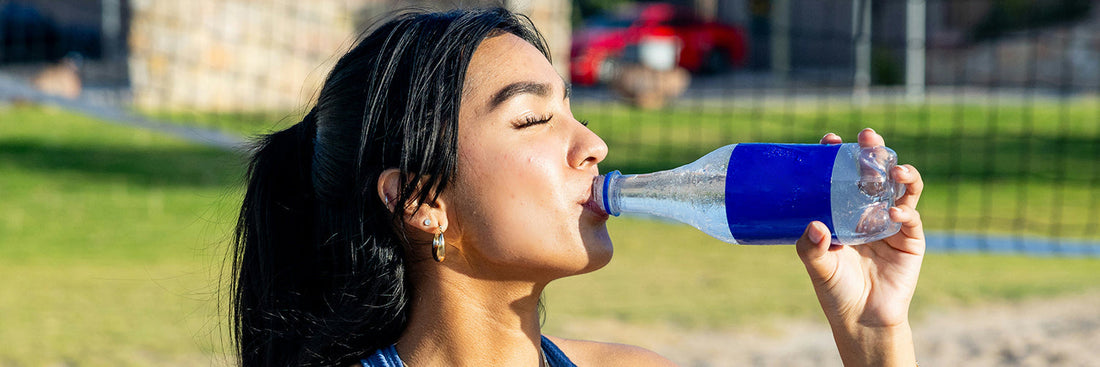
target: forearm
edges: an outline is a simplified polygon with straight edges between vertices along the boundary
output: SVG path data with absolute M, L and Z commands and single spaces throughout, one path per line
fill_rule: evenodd
M 832 323 L 832 332 L 845 367 L 876 366 L 902 366 L 911 367 L 916 365 L 916 361 L 911 328 L 909 324 L 905 323 L 891 327 L 867 327 L 859 325 L 844 326 Z

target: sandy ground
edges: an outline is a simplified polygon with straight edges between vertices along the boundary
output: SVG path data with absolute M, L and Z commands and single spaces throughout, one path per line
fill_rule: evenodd
M 929 313 L 913 320 L 917 356 L 921 366 L 1100 366 L 1100 293 L 1098 293 L 949 310 Z M 580 337 L 585 339 L 614 341 L 648 347 L 682 366 L 842 366 L 826 324 L 811 322 L 790 322 L 768 331 L 729 330 L 709 331 L 679 330 L 673 327 L 642 327 L 610 321 L 570 322 L 562 328 L 562 337 Z

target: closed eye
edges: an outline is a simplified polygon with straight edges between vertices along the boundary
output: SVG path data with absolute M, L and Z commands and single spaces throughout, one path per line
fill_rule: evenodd
M 524 118 L 513 125 L 515 129 L 521 129 L 525 128 L 539 124 L 547 123 L 553 118 L 553 114 L 549 114 L 542 117 L 529 115 L 524 117 Z

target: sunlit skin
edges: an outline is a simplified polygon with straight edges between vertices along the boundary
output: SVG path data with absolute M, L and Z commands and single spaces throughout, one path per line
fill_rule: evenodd
M 473 55 L 465 79 L 459 116 L 457 173 L 451 185 L 432 203 L 414 203 L 403 209 L 412 244 L 410 278 L 415 290 L 409 324 L 395 346 L 402 360 L 409 366 L 537 366 L 540 360 L 537 303 L 542 291 L 550 281 L 599 269 L 610 261 L 613 250 L 605 225 L 607 217 L 589 203 L 592 181 L 608 151 L 603 141 L 571 115 L 567 85 L 537 49 L 516 36 L 505 34 L 485 39 Z M 866 246 L 831 246 L 821 223 L 811 223 L 796 247 L 806 265 L 846 363 L 854 365 L 885 365 L 913 358 L 907 314 L 923 252 L 924 244 L 919 216 L 914 209 L 923 185 L 916 170 L 907 166 L 908 172 L 894 171 L 895 178 L 908 185 L 908 192 L 891 212 L 891 219 L 904 223 L 902 233 Z M 577 364 L 603 366 L 667 366 L 673 363 L 648 350 L 624 345 L 550 338 Z M 396 196 L 402 177 L 396 170 L 386 170 L 378 181 L 379 200 Z M 444 262 L 431 261 L 430 240 L 441 231 L 447 242 L 447 256 Z M 863 131 L 858 139 L 865 146 L 882 145 L 882 138 L 872 131 Z M 839 137 L 829 134 L 821 142 L 839 143 Z
M 436 366 L 535 365 L 540 359 L 538 350 L 540 329 L 537 311 L 538 296 L 551 280 L 596 270 L 610 262 L 613 248 L 605 226 L 607 216 L 591 206 L 591 185 L 608 150 L 605 143 L 571 114 L 567 85 L 537 48 L 512 34 L 505 34 L 485 39 L 473 56 L 467 71 L 459 114 L 457 175 L 435 203 L 417 203 L 405 209 L 407 227 L 416 229 L 409 235 L 417 242 L 426 243 L 442 229 L 447 243 L 447 257 L 442 263 L 430 260 L 429 245 L 419 246 L 413 258 L 428 259 L 411 264 L 416 292 L 409 325 L 395 346 L 402 360 L 412 366 Z M 584 365 L 672 365 L 666 359 L 638 347 L 552 338 L 576 363 Z M 379 198 L 396 195 L 400 174 L 390 169 L 379 180 Z
M 509 34 L 488 39 L 474 55 L 467 73 L 459 120 L 459 167 L 453 189 L 443 194 L 454 204 L 447 215 L 454 222 L 461 255 L 487 274 L 470 274 L 475 276 L 529 279 L 544 281 L 599 269 L 610 261 L 613 249 L 605 227 L 606 217 L 585 208 L 590 199 L 593 179 L 598 173 L 597 164 L 607 156 L 607 146 L 601 139 L 574 117 L 570 109 L 566 85 L 542 54 L 522 39 Z

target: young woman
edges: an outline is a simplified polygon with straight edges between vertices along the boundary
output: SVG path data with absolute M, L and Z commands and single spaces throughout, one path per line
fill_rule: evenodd
M 292 365 L 439 366 L 639 366 L 672 364 L 653 352 L 630 346 L 546 337 L 540 332 L 539 299 L 544 286 L 555 279 L 597 270 L 610 261 L 613 249 L 605 227 L 607 216 L 591 203 L 591 185 L 608 150 L 604 142 L 571 114 L 568 86 L 551 66 L 545 43 L 527 20 L 500 9 L 404 14 L 378 27 L 338 61 L 324 85 L 315 107 L 295 126 L 262 138 L 254 153 L 237 231 L 233 322 L 241 365 L 255 366 Z M 915 206 L 923 186 L 915 169 L 903 167 L 892 174 L 909 189 L 890 215 L 905 226 L 895 237 L 861 247 L 830 246 L 825 225 L 812 222 L 796 247 L 808 270 L 845 362 L 851 365 L 912 365 L 914 360 L 907 312 L 925 247 Z M 883 145 L 882 138 L 869 129 L 859 135 L 861 145 Z M 840 137 L 829 134 L 821 142 L 840 143 Z

